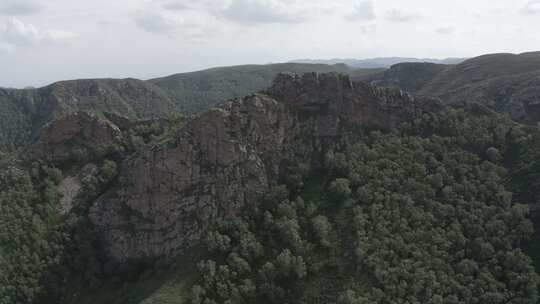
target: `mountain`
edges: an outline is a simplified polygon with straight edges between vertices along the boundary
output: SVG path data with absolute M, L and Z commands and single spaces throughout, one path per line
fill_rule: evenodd
M 216 68 L 197 72 L 177 74 L 147 81 L 163 89 L 172 99 L 176 100 L 179 106 L 179 111 L 187 113 L 195 113 L 206 110 L 211 106 L 220 101 L 232 98 L 239 97 L 255 92 L 269 86 L 276 75 L 281 72 L 288 72 L 303 73 L 315 71 L 316 72 L 333 72 L 348 73 L 350 69 L 344 65 L 306 64 L 286 63 L 282 64 L 258 65 L 248 65 Z
M 421 117 L 424 112 L 436 112 L 444 108 L 435 101 L 428 99 L 415 99 L 398 91 L 384 90 L 375 90 L 361 83 L 352 84 L 349 78 L 335 74 L 320 74 L 310 73 L 300 77 L 281 73 L 271 88 L 264 94 L 257 94 L 225 103 L 202 114 L 188 123 L 177 134 L 172 142 L 142 151 L 123 166 L 127 169 L 121 179 L 126 182 L 119 192 L 107 195 L 105 199 L 97 201 L 90 211 L 90 217 L 107 244 L 107 249 L 112 259 L 122 261 L 136 258 L 175 256 L 184 247 L 201 238 L 215 218 L 234 215 L 245 204 L 256 199 L 257 195 L 266 192 L 278 178 L 284 162 L 303 141 L 331 140 L 338 137 L 346 125 L 356 125 L 389 130 L 397 127 L 401 122 Z M 120 228 L 128 223 L 136 228 L 128 232 Z M 313 138 L 299 136 L 308 130 L 313 130 Z M 306 146 L 305 150 L 315 152 L 322 147 Z M 300 113 L 311 116 L 312 120 L 302 121 Z M 313 155 L 304 155 L 309 159 Z
M 408 62 L 421 63 L 449 64 L 448 65 L 458 64 L 466 60 L 466 58 L 448 58 L 444 59 L 422 58 L 396 57 L 377 57 L 379 58 L 361 59 L 342 59 L 338 58 L 325 60 L 313 59 L 304 59 L 291 61 L 296 63 L 319 64 L 345 64 L 348 66 L 355 68 L 371 69 L 376 68 L 388 68 L 396 64 Z
M 71 112 L 58 117 L 41 129 L 36 139 L 20 157 L 0 161 L 0 246 L 0 298 L 7 303 L 285 303 L 385 302 L 407 300 L 423 303 L 431 301 L 494 302 L 517 298 L 516 303 L 536 303 L 538 278 L 533 265 L 540 265 L 528 239 L 534 231 L 524 202 L 536 209 L 540 182 L 536 163 L 540 156 L 540 133 L 537 128 L 521 125 L 479 104 L 447 106 L 438 99 L 413 95 L 398 89 L 378 88 L 337 73 L 280 74 L 270 87 L 244 97 L 227 100 L 176 125 L 154 126 L 156 121 L 141 122 L 110 113 Z
M 446 67 L 442 66 L 423 64 L 399 64 L 392 66 L 389 70 L 366 79 L 375 84 L 393 87 L 399 87 L 419 94 L 438 97 L 448 103 L 471 102 L 481 103 L 499 112 L 508 113 L 516 120 L 533 123 L 540 120 L 540 109 L 538 105 L 538 99 L 540 95 L 540 51 L 520 54 L 491 54 L 469 59 L 459 64 Z
M 367 65 L 357 64 L 352 59 L 345 63 L 351 66 L 371 68 L 351 68 L 344 64 L 304 64 L 294 63 L 224 67 L 189 73 L 178 74 L 144 81 L 133 79 L 110 79 L 76 80 L 59 82 L 43 88 L 18 90 L 14 89 L 0 89 L 0 150 L 11 151 L 30 142 L 41 127 L 63 113 L 81 110 L 100 112 L 113 112 L 130 118 L 147 119 L 200 113 L 220 101 L 253 93 L 270 85 L 273 78 L 280 72 L 337 72 L 350 74 L 353 79 L 367 81 L 375 85 L 395 87 L 414 93 L 442 98 L 446 102 L 476 101 L 498 111 L 510 113 L 514 119 L 531 122 L 540 121 L 540 110 L 536 103 L 538 92 L 537 74 L 539 53 L 526 53 L 521 55 L 505 54 L 492 54 L 466 60 L 460 64 L 444 65 L 439 62 L 456 63 L 461 60 L 428 60 L 409 58 L 378 58 L 366 60 Z M 325 61 L 333 63 L 341 60 Z M 412 62 L 393 64 L 402 61 Z M 414 61 L 430 61 L 435 63 Z
M 158 87 L 144 81 L 133 79 L 118 80 L 114 79 L 97 79 L 93 80 L 84 80 L 62 81 L 43 88 L 22 90 L 6 89 L 0 90 L 0 142 L 0 149 L 9 151 L 28 144 L 36 135 L 40 128 L 62 114 L 80 110 L 117 113 L 134 119 L 138 118 L 143 119 L 163 117 L 175 112 L 176 106 L 168 96 Z
M 172 115 L 188 115 L 203 111 L 221 100 L 242 96 L 259 90 L 269 86 L 273 78 L 280 72 L 293 72 L 302 73 L 310 71 L 323 72 L 333 71 L 346 73 L 352 70 L 343 65 L 275 64 L 273 65 L 254 65 L 219 68 L 196 72 L 180 74 L 146 81 L 134 79 L 95 79 L 63 81 L 39 89 L 0 89 L 0 150 L 13 150 L 30 142 L 41 127 L 63 113 L 81 110 L 87 111 L 116 113 L 131 118 L 146 119 L 168 117 Z M 355 70 L 354 74 L 361 75 L 372 72 L 371 70 Z
M 60 116 L 44 127 L 21 160 L 4 160 L 0 176 L 1 228 L 17 234 L 0 233 L 2 280 L 6 282 L 0 290 L 7 303 L 198 303 L 202 302 L 301 303 L 353 301 L 384 302 L 397 299 L 425 302 L 429 299 L 488 302 L 498 299 L 519 298 L 519 303 L 534 303 L 537 298 L 537 278 L 531 258 L 524 251 L 533 229 L 521 200 L 537 207 L 539 183 L 535 160 L 540 154 L 540 131 L 520 124 L 477 104 L 448 107 L 437 99 L 412 95 L 398 89 L 378 88 L 337 73 L 281 73 L 269 87 L 246 96 L 225 101 L 170 128 L 152 128 L 153 122 L 142 124 L 111 113 L 72 112 Z M 392 284 L 397 278 L 408 284 Z
M 529 120 L 509 118 L 508 109 L 495 107 L 477 96 L 491 96 L 490 87 L 478 85 L 488 80 L 529 88 L 534 100 L 538 53 L 498 54 L 473 58 L 455 66 L 430 63 L 400 63 L 388 69 L 352 70 L 344 65 L 329 66 L 295 64 L 229 67 L 144 81 L 104 79 L 60 82 L 44 88 L 23 90 L 1 89 L 2 119 L 5 134 L 17 152 L 0 154 L 0 303 L 80 304 L 219 303 L 538 303 L 540 276 L 540 193 L 540 129 Z M 342 69 L 347 73 L 282 73 L 277 70 L 313 68 Z M 268 85 L 256 88 L 275 74 Z M 210 100 L 198 109 L 199 100 Z

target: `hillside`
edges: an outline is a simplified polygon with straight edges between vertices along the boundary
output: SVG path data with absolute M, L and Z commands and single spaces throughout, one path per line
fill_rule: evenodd
M 0 299 L 7 303 L 223 303 L 340 303 L 410 301 L 414 302 L 535 303 L 538 297 L 536 266 L 540 266 L 534 243 L 527 243 L 533 232 L 527 208 L 538 209 L 540 178 L 535 164 L 540 158 L 540 132 L 477 105 L 449 107 L 432 98 L 415 96 L 396 89 L 377 88 L 336 73 L 285 74 L 279 74 L 269 89 L 223 102 L 191 119 L 174 124 L 139 123 L 108 113 L 76 112 L 60 116 L 44 128 L 22 159 L 5 157 L 0 163 L 0 246 Z
M 514 120 L 532 123 L 540 121 L 540 109 L 538 103 L 540 96 L 540 51 L 520 54 L 491 54 L 469 59 L 457 65 L 441 66 L 422 64 L 400 64 L 393 66 L 386 72 L 367 78 L 374 84 L 384 86 L 399 87 L 423 95 L 438 97 L 448 103 L 476 102 L 502 113 L 509 113 Z
M 399 88 L 408 92 L 415 93 L 419 91 L 428 83 L 439 74 L 451 66 L 442 64 L 428 63 L 401 63 L 394 65 L 388 69 L 380 72 L 361 76 L 357 79 L 365 81 L 377 86 L 386 87 Z
M 510 113 L 513 118 L 524 121 L 535 122 L 540 120 L 540 109 L 537 103 L 540 97 L 540 52 L 517 54 L 496 54 L 483 56 L 468 60 L 439 74 L 422 88 L 418 93 L 434 96 L 438 96 L 449 102 L 461 102 L 465 100 L 472 100 L 486 105 L 498 111 Z
M 237 97 L 241 97 L 260 90 L 269 86 L 276 75 L 281 72 L 290 72 L 302 74 L 309 72 L 336 72 L 348 74 L 363 75 L 378 71 L 378 70 L 363 69 L 357 70 L 351 69 L 342 64 L 331 65 L 317 64 L 281 63 L 283 64 L 255 65 L 248 65 L 216 68 L 197 72 L 177 74 L 161 78 L 153 79 L 147 81 L 165 90 L 171 98 L 176 101 L 179 107 L 179 111 L 186 113 L 195 113 L 206 110 L 211 106 L 220 101 Z
M 529 122 L 535 121 L 540 53 L 487 55 L 455 65 L 424 63 L 400 63 L 386 70 L 351 70 L 345 66 L 285 64 L 220 68 L 144 81 L 107 79 L 63 81 L 41 89 L 0 90 L 2 135 L 8 149 L 19 149 L 20 153 L 0 153 L 0 303 L 48 304 L 103 303 L 119 304 L 276 303 L 537 303 L 540 265 L 540 130 Z M 343 72 L 280 73 L 292 70 L 339 69 Z
M 10 151 L 28 144 L 36 135 L 40 128 L 62 114 L 82 110 L 97 112 L 111 112 L 135 119 L 144 119 L 164 117 L 175 111 L 175 105 L 167 95 L 159 88 L 143 81 L 134 79 L 119 80 L 115 79 L 97 79 L 93 80 L 78 80 L 58 82 L 46 87 L 36 89 L 18 90 L 8 89 L 0 90 L 0 149 Z
M 84 110 L 98 112 L 110 112 L 137 119 L 164 118 L 173 115 L 187 115 L 201 112 L 220 101 L 249 94 L 269 86 L 273 78 L 280 72 L 293 72 L 302 73 L 311 71 L 320 72 L 329 72 L 333 71 L 345 73 L 354 72 L 343 65 L 275 64 L 273 65 L 256 65 L 227 67 L 174 75 L 147 81 L 132 79 L 97 79 L 62 81 L 42 88 L 21 90 L 7 89 L 0 89 L 0 150 L 10 151 L 29 143 L 41 127 L 62 113 Z M 373 72 L 372 70 L 354 70 L 355 75 L 362 75 Z
M 269 86 L 273 78 L 280 72 L 337 72 L 350 74 L 353 80 L 368 81 L 375 85 L 398 88 L 414 93 L 442 98 L 446 103 L 478 102 L 498 111 L 511 114 L 514 119 L 526 122 L 540 121 L 540 107 L 537 103 L 540 95 L 540 53 L 525 53 L 520 55 L 508 54 L 493 54 L 473 58 L 456 65 L 445 65 L 433 63 L 399 63 L 388 69 L 353 69 L 343 64 L 330 65 L 289 63 L 281 64 L 232 66 L 179 74 L 144 81 L 133 79 L 103 79 L 63 81 L 38 89 L 0 89 L 0 150 L 12 151 L 29 143 L 41 127 L 62 113 L 83 110 L 98 112 L 111 112 L 132 118 L 144 119 L 168 117 L 172 115 L 188 115 L 202 112 L 222 100 L 243 96 Z

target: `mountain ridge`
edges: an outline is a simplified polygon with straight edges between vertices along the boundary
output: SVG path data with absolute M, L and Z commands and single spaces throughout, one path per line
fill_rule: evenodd
M 396 129 L 403 122 L 444 111 L 445 107 L 435 99 L 417 98 L 398 90 L 378 89 L 361 82 L 353 83 L 348 76 L 332 73 L 322 74 L 308 73 L 301 76 L 294 74 L 279 74 L 270 89 L 243 98 L 225 102 L 201 114 L 178 131 L 173 142 L 144 149 L 139 155 L 126 161 L 122 167 L 127 169 L 120 178 L 125 186 L 97 201 L 91 208 L 90 217 L 100 234 L 111 258 L 120 261 L 145 258 L 171 257 L 177 255 L 182 249 L 193 245 L 216 219 L 236 215 L 239 209 L 272 187 L 279 178 L 284 162 L 293 161 L 295 150 L 305 146 L 298 141 L 321 142 L 317 146 L 306 145 L 305 149 L 311 153 L 321 153 L 324 141 L 334 140 L 349 128 L 356 126 L 386 130 Z M 314 130 L 307 138 L 299 138 L 309 130 Z M 123 227 L 127 225 L 134 228 L 128 232 Z
M 330 66 L 326 65 L 284 64 L 274 65 L 253 65 L 226 67 L 188 73 L 175 74 L 146 81 L 133 78 L 116 79 L 110 78 L 69 80 L 56 82 L 45 87 L 29 89 L 0 89 L 0 144 L 0 150 L 12 151 L 31 142 L 41 127 L 62 113 L 81 110 L 100 112 L 112 112 L 134 119 L 164 118 L 173 115 L 188 115 L 204 111 L 217 102 L 255 92 L 268 86 L 277 73 L 286 71 L 297 72 L 319 71 L 324 72 L 337 71 L 346 73 L 349 69 L 343 65 Z
M 367 76 L 363 79 L 376 85 L 401 88 L 417 94 L 431 96 L 440 98 L 446 103 L 476 102 L 502 113 L 509 113 L 514 120 L 529 123 L 534 123 L 540 120 L 540 109 L 538 102 L 540 95 L 540 52 L 528 52 L 519 54 L 504 53 L 490 54 L 468 59 L 458 65 L 442 66 L 419 63 L 403 63 L 395 65 L 385 71 Z
M 388 268 L 385 263 L 396 261 L 391 270 L 401 273 L 410 266 L 399 264 L 401 252 L 429 269 L 443 264 L 446 270 L 435 280 L 447 283 L 449 275 L 456 284 L 436 289 L 443 297 L 447 292 L 472 302 L 477 295 L 460 292 L 476 277 L 467 265 L 476 265 L 495 287 L 508 280 L 495 268 L 483 267 L 493 264 L 521 277 L 524 285 L 492 288 L 493 293 L 483 294 L 481 299 L 504 298 L 513 292 L 534 303 L 537 278 L 530 259 L 522 253 L 519 241 L 533 232 L 525 210 L 504 187 L 535 208 L 538 195 L 534 163 L 539 154 L 540 136 L 537 129 L 524 126 L 473 101 L 464 107 L 444 105 L 440 99 L 414 95 L 398 88 L 377 87 L 340 73 L 278 73 L 270 87 L 240 98 L 226 100 L 166 130 L 150 119 L 146 125 L 112 113 L 90 113 L 83 111 L 62 114 L 45 125 L 17 165 L 6 158 L 0 180 L 3 185 L 18 177 L 17 187 L 0 190 L 0 198 L 13 199 L 25 186 L 30 197 L 47 202 L 48 214 L 39 208 L 22 222 L 12 221 L 32 249 L 44 242 L 52 249 L 32 259 L 47 260 L 26 272 L 17 272 L 18 265 L 26 265 L 27 254 L 17 251 L 18 243 L 7 242 L 15 251 L 9 251 L 0 265 L 14 264 L 5 277 L 46 279 L 12 287 L 4 293 L 14 299 L 35 299 L 40 303 L 60 303 L 58 296 L 73 304 L 105 299 L 110 303 L 141 303 L 154 291 L 167 297 L 166 303 L 183 303 L 203 297 L 215 300 L 238 296 L 234 293 L 221 293 L 216 286 L 223 281 L 234 289 L 248 281 L 239 278 L 249 277 L 257 297 L 267 298 L 266 283 L 277 284 L 276 298 L 339 299 L 345 294 L 378 299 L 382 287 L 389 299 L 411 294 L 422 302 L 428 297 L 415 287 L 404 286 L 398 291 L 376 274 Z M 33 226 L 23 224 L 30 220 L 56 224 L 47 226 L 54 237 L 32 233 Z M 42 300 L 39 293 L 24 293 L 26 286 L 44 288 L 51 301 Z M 377 249 L 382 241 L 390 242 L 384 250 L 397 258 L 386 259 Z M 16 204 L 7 204 L 5 216 L 18 216 Z M 159 274 L 163 267 L 180 279 L 172 281 Z M 156 280 L 151 288 L 135 291 L 130 288 Z M 491 245 L 505 253 L 489 260 Z M 263 194 L 282 193 L 270 202 L 260 199 Z M 197 255 L 201 246 L 202 256 L 179 262 L 183 255 Z M 107 90 L 111 85 L 106 82 L 88 91 Z M 169 281 L 173 288 L 159 291 L 154 288 Z M 70 95 L 64 84 L 55 95 Z M 412 271 L 411 283 L 425 275 Z M 449 248 L 459 247 L 455 252 L 436 247 L 444 243 Z M 496 227 L 508 227 L 510 232 L 502 234 Z M 509 253 L 519 264 L 506 262 Z M 268 271 L 269 276 L 260 277 L 261 271 Z M 372 257 L 381 262 L 368 264 Z M 271 275 L 277 266 L 278 276 Z
M 449 65 L 458 64 L 468 59 L 469 58 L 464 58 L 450 57 L 442 59 L 428 58 L 400 57 L 374 57 L 376 58 L 360 59 L 345 58 L 321 59 L 300 59 L 291 61 L 291 62 L 306 63 L 333 64 L 337 64 L 341 63 L 356 68 L 388 68 L 396 64 L 409 62 L 424 63 L 422 62 L 441 64 L 447 64 Z

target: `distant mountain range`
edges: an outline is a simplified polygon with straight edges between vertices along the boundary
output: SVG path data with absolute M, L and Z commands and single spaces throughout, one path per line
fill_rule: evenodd
M 472 102 L 484 105 L 499 112 L 509 113 L 514 120 L 533 123 L 540 121 L 540 52 L 530 52 L 519 54 L 512 54 L 506 53 L 485 55 L 469 59 L 457 65 L 444 65 L 429 63 L 405 63 L 397 64 L 384 71 L 360 78 L 376 86 L 389 87 L 395 87 L 416 94 L 441 98 L 446 103 L 455 103 Z
M 0 304 L 88 304 L 337 303 L 538 303 L 540 252 L 540 52 L 520 54 L 493 54 L 472 58 L 457 64 L 402 62 L 387 68 L 357 68 L 344 63 L 322 64 L 291 63 L 224 67 L 151 79 L 88 79 L 61 81 L 38 89 L 0 89 Z M 386 58 L 385 65 L 405 59 Z
M 513 118 L 520 121 L 536 122 L 540 120 L 539 95 L 540 52 L 520 54 L 492 54 L 465 60 L 461 58 L 427 59 L 392 57 L 365 59 L 297 60 L 304 63 L 286 63 L 263 65 L 246 65 L 215 68 L 196 72 L 177 74 L 145 81 L 136 79 L 86 79 L 62 81 L 41 88 L 17 89 L 0 89 L 0 151 L 10 151 L 29 143 L 43 126 L 64 113 L 83 111 L 116 113 L 133 119 L 150 119 L 167 117 L 177 114 L 188 115 L 200 113 L 220 102 L 259 91 L 269 86 L 276 75 L 282 72 L 291 72 L 301 74 L 308 72 L 348 74 L 354 82 L 360 80 L 381 87 L 394 87 L 416 94 L 437 97 L 448 103 L 468 101 L 483 104 L 500 112 L 510 113 Z
M 388 68 L 393 65 L 401 63 L 408 62 L 419 63 L 424 62 L 440 64 L 458 64 L 466 60 L 468 58 L 448 58 L 444 59 L 422 58 L 398 57 L 376 57 L 378 58 L 360 59 L 346 59 L 342 58 L 326 59 L 303 59 L 290 61 L 296 63 L 321 64 L 337 64 L 342 63 L 354 68 Z

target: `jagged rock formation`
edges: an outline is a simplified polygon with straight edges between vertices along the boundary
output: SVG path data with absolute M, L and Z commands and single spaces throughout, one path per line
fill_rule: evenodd
M 176 113 L 185 114 L 199 113 L 208 109 L 218 102 L 252 93 L 269 86 L 276 74 L 283 71 L 300 72 L 316 71 L 325 72 L 336 71 L 348 73 L 349 69 L 344 65 L 318 65 L 289 63 L 285 64 L 234 66 L 189 73 L 178 74 L 146 81 L 135 79 L 88 79 L 61 81 L 42 88 L 34 89 L 0 89 L 0 150 L 11 151 L 29 144 L 42 126 L 67 112 L 86 111 L 115 113 L 134 119 L 146 119 L 167 118 Z
M 96 176 L 99 169 L 94 163 L 90 163 L 81 168 L 81 170 L 77 174 L 65 177 L 61 181 L 58 186 L 58 190 L 62 196 L 60 200 L 60 214 L 67 214 L 72 209 L 74 205 L 74 201 L 76 197 L 79 193 L 82 187 L 82 183 L 85 178 L 92 176 Z
M 271 96 L 291 106 L 296 107 L 318 116 L 323 115 L 327 117 L 324 121 L 333 120 L 334 127 L 321 129 L 327 135 L 334 136 L 338 135 L 340 125 L 360 124 L 368 127 L 388 130 L 398 127 L 401 122 L 416 118 L 425 113 L 435 113 L 444 109 L 441 103 L 432 98 L 422 97 L 416 97 L 403 91 L 394 89 L 376 88 L 363 82 L 352 82 L 348 76 L 332 73 L 324 74 L 308 73 L 301 76 L 293 74 L 279 74 L 272 87 L 266 91 Z
M 377 89 L 363 83 L 354 83 L 346 76 L 332 73 L 326 74 L 309 73 L 302 76 L 291 74 L 279 74 L 271 88 L 262 93 L 226 102 L 192 120 L 179 130 L 173 142 L 147 148 L 124 162 L 120 178 L 122 185 L 113 192 L 106 194 L 93 205 L 89 215 L 103 241 L 109 255 L 118 261 L 142 258 L 171 257 L 198 240 L 217 217 L 225 217 L 235 214 L 241 206 L 253 202 L 256 197 L 274 184 L 285 161 L 294 157 L 294 152 L 303 141 L 299 137 L 312 136 L 306 141 L 313 143 L 323 137 L 337 137 L 344 129 L 360 125 L 383 129 L 395 128 L 400 122 L 417 118 L 422 115 L 445 110 L 437 100 L 425 98 L 418 99 L 399 90 Z M 308 152 L 321 147 L 305 147 Z
M 122 135 L 120 129 L 114 124 L 93 114 L 86 112 L 75 112 L 64 116 L 51 122 L 42 129 L 36 142 L 28 150 L 30 158 L 46 160 L 46 161 L 59 164 L 72 160 L 78 156 L 73 153 L 87 148 L 92 150 L 101 147 L 119 144 L 122 139 Z

